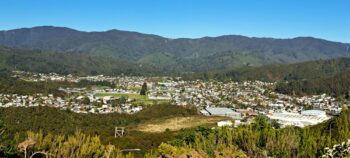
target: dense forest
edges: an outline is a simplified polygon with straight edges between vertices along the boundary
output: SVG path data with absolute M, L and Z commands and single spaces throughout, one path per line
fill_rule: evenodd
M 159 74 L 159 72 L 156 68 L 145 65 L 140 65 L 110 57 L 92 56 L 86 55 L 79 53 L 54 53 L 46 52 L 39 50 L 32 50 L 16 49 L 5 47 L 0 47 L 0 69 L 19 70 L 31 72 L 50 73 L 54 72 L 61 74 L 88 75 L 95 75 L 99 74 L 112 75 L 119 75 L 123 74 L 128 75 L 146 75 Z
M 330 76 L 324 76 L 319 78 L 306 80 L 294 80 L 286 82 L 278 82 L 276 86 L 276 91 L 281 93 L 293 95 L 309 95 L 326 93 L 327 94 L 341 98 L 348 99 L 350 98 L 350 80 L 349 82 L 350 75 L 350 71 L 345 71 L 338 74 Z
M 345 72 L 350 70 L 350 58 L 335 58 L 337 59 L 324 60 L 320 60 L 310 61 L 292 64 L 273 64 L 257 67 L 243 67 L 238 69 L 234 69 L 227 71 L 211 71 L 203 73 L 197 73 L 186 75 L 184 75 L 184 78 L 189 79 L 204 79 L 202 80 L 215 79 L 224 81 L 227 80 L 241 81 L 250 80 L 258 80 L 271 82 L 278 81 L 304 80 L 311 79 L 316 79 L 321 77 L 325 77 Z
M 108 153 L 112 155 L 124 154 L 127 158 L 133 155 L 125 155 L 129 152 L 123 153 L 121 149 L 136 147 L 140 145 L 149 146 L 143 149 L 147 151 L 141 155 L 133 153 L 136 157 L 142 156 L 149 157 L 222 157 L 297 157 L 304 158 L 315 157 L 320 157 L 326 152 L 325 148 L 345 141 L 350 138 L 350 110 L 343 108 L 342 114 L 326 122 L 313 126 L 302 128 L 293 127 L 279 128 L 279 125 L 263 116 L 258 116 L 251 125 L 240 126 L 237 128 L 216 128 L 198 127 L 177 132 L 167 131 L 163 133 L 152 134 L 139 132 L 132 134 L 133 138 L 132 137 L 113 139 L 113 126 L 118 125 L 129 125 L 157 117 L 194 115 L 194 111 L 175 106 L 166 106 L 155 106 L 139 114 L 131 115 L 112 114 L 103 116 L 99 115 L 90 115 L 74 114 L 64 111 L 42 107 L 26 109 L 18 108 L 1 109 L 0 115 L 3 122 L 0 126 L 2 132 L 2 154 L 15 155 L 33 154 L 39 152 L 61 156 L 70 155 L 74 157 L 85 154 L 91 157 L 107 157 Z M 26 143 L 28 148 L 24 151 Z M 54 115 L 58 117 L 48 117 Z M 62 146 L 58 144 L 67 144 Z

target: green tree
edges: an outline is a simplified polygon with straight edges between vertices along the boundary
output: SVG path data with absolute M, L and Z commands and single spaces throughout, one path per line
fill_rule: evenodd
M 5 130 L 4 131 L 4 127 L 5 127 L 3 122 L 0 118 L 0 157 L 4 156 L 5 151 L 6 153 L 5 148 L 3 143 L 2 145 L 2 138 L 3 140 L 2 136 Z
M 1 137 L 4 132 L 4 124 L 2 120 L 0 118 L 0 139 L 1 141 Z
M 271 122 L 272 127 L 276 129 L 279 129 L 280 128 L 280 124 L 277 122 L 279 121 L 273 120 Z
M 84 97 L 81 103 L 86 105 L 90 104 L 90 99 L 88 97 Z
M 140 91 L 140 95 L 146 95 L 147 91 L 147 83 L 144 82 Z
M 121 96 L 121 97 L 115 100 L 114 100 L 111 102 L 113 107 L 115 107 L 119 105 L 124 104 L 126 103 L 128 98 L 125 96 Z

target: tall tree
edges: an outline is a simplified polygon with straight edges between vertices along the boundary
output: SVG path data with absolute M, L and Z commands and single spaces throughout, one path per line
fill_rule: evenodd
M 147 91 L 147 84 L 148 83 L 144 82 L 140 91 L 140 95 L 146 95 Z

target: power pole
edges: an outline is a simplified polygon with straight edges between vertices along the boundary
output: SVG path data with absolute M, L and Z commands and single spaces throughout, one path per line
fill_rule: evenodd
M 119 137 L 123 137 L 125 133 L 124 129 L 126 128 L 122 127 L 115 127 L 115 138 Z

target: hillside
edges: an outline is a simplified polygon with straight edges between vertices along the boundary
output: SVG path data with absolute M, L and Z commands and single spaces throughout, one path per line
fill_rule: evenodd
M 322 94 L 324 93 L 341 98 L 349 99 L 350 97 L 350 72 L 349 70 L 347 71 L 341 72 L 337 74 L 329 76 L 324 76 L 307 80 L 295 80 L 287 82 L 279 82 L 276 87 L 276 91 L 282 93 L 286 94 L 307 95 Z
M 166 72 L 198 72 L 212 70 L 219 70 L 236 68 L 244 66 L 256 66 L 274 63 L 292 63 L 311 60 L 324 59 L 349 56 L 350 52 L 349 48 L 350 44 L 334 42 L 308 37 L 301 37 L 290 39 L 252 38 L 242 36 L 232 35 L 213 37 L 206 37 L 195 39 L 182 38 L 176 39 L 171 39 L 155 35 L 116 30 L 111 30 L 103 32 L 85 32 L 62 27 L 41 26 L 43 27 L 26 28 L 4 31 L 0 31 L 0 44 L 11 47 L 37 49 L 56 52 L 78 52 L 85 54 L 103 56 L 110 56 L 127 61 L 155 66 Z M 159 61 L 159 58 L 165 60 Z
M 235 69 L 227 71 L 213 71 L 206 73 L 201 73 L 193 74 L 185 76 L 187 78 L 196 78 L 209 79 L 213 78 L 221 80 L 234 80 L 238 81 L 249 80 L 275 81 L 281 80 L 288 81 L 296 80 L 317 79 L 321 77 L 328 77 L 339 73 L 343 73 L 350 70 L 350 58 L 338 58 L 334 59 L 324 60 L 319 60 L 303 62 L 292 64 L 274 64 L 266 65 L 258 67 L 246 67 L 239 69 Z
M 100 74 L 115 75 L 125 74 L 130 75 L 145 75 L 159 72 L 155 68 L 144 65 L 135 64 L 127 61 L 109 57 L 94 56 L 77 53 L 52 53 L 46 52 L 39 50 L 32 50 L 16 49 L 5 47 L 0 47 L 0 69 L 16 70 L 20 70 L 34 72 L 49 73 L 54 72 L 62 74 L 92 75 Z

